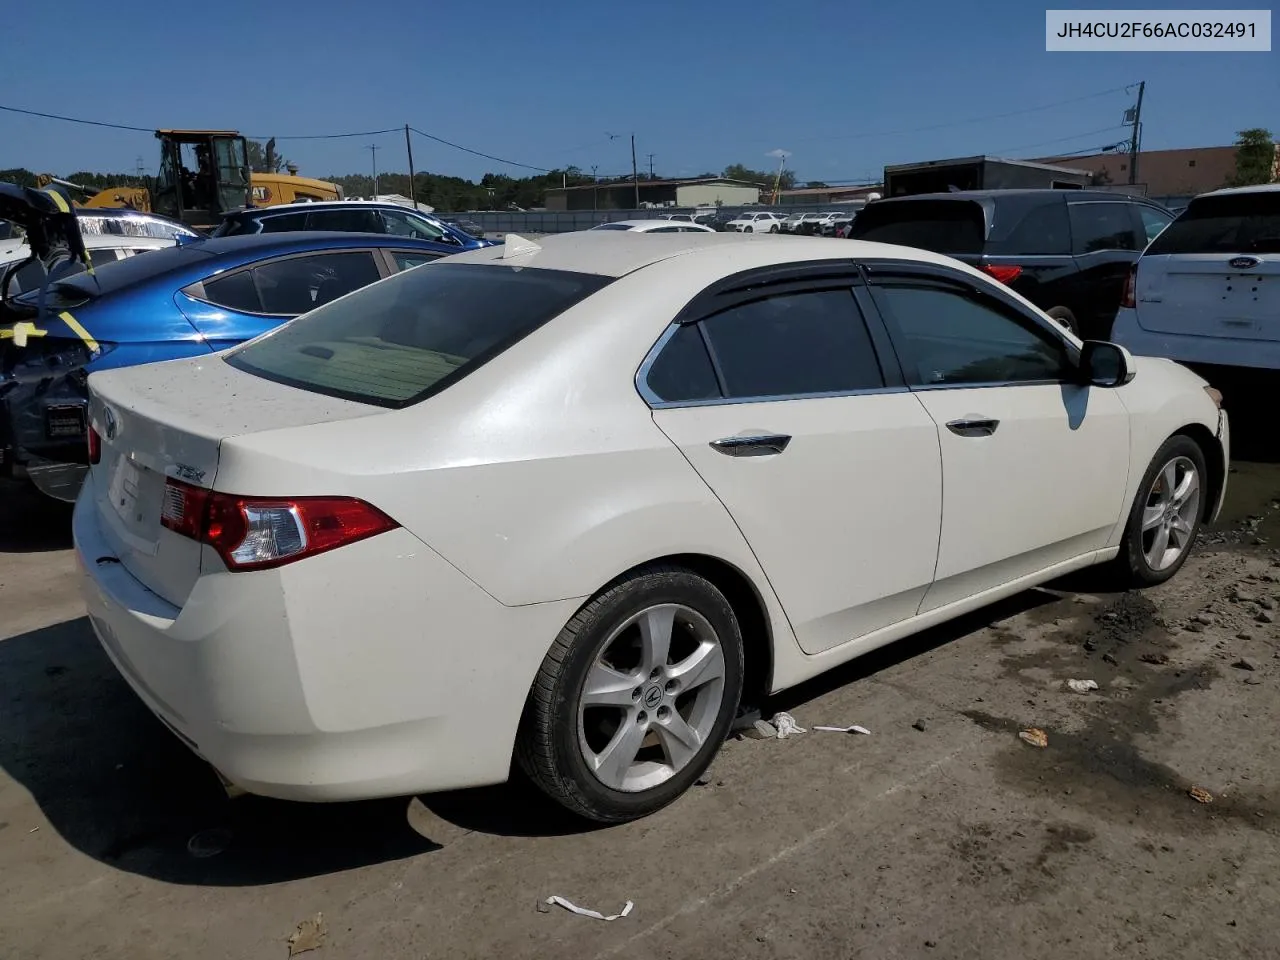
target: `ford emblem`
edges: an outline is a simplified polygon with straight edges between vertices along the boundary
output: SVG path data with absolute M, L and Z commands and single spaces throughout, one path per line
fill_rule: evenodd
M 114 440 L 117 432 L 117 423 L 115 415 L 110 408 L 104 408 L 105 433 L 108 440 Z
M 1241 256 L 1229 259 L 1229 266 L 1234 269 L 1241 270 L 1246 270 L 1257 266 L 1260 262 L 1258 258 L 1247 256 Z

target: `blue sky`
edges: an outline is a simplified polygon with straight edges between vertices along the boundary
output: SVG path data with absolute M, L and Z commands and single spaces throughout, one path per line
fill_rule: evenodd
M 847 180 L 877 176 L 884 164 L 984 153 L 1025 157 L 1090 148 L 1122 139 L 1121 118 L 1133 96 L 1119 89 L 1145 79 L 1144 147 L 1151 149 L 1228 144 L 1242 127 L 1264 126 L 1280 133 L 1280 52 L 1240 54 L 1046 53 L 1043 6 L 1016 0 L 843 3 L 809 0 L 754 5 L 662 0 L 615 5 L 566 0 L 557 6 L 498 0 L 484 4 L 318 0 L 297 4 L 132 2 L 109 10 L 100 0 L 24 6 L 21 29 L 0 34 L 0 104 L 145 127 L 231 127 L 250 135 L 310 135 L 411 125 L 481 151 L 537 167 L 598 166 L 602 175 L 630 170 L 629 135 L 635 132 L 640 165 L 667 176 L 689 175 L 734 163 L 770 169 L 772 150 L 785 149 L 800 179 Z M 132 171 L 140 155 L 152 173 L 159 157 L 152 136 L 0 113 L 0 165 L 66 174 L 78 169 Z M 380 170 L 407 170 L 402 134 L 339 140 L 279 141 L 281 152 L 314 176 L 370 171 L 369 143 L 377 143 Z M 416 169 L 475 178 L 489 170 L 519 175 L 520 170 L 415 138 Z

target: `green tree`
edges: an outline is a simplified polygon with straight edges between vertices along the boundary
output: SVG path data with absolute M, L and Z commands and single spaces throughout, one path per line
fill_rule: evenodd
M 1111 184 L 1112 180 L 1109 170 L 1104 167 L 1090 174 L 1090 186 L 1103 186 Z
M 1252 128 L 1238 132 L 1236 142 L 1236 170 L 1234 175 L 1228 182 L 1228 186 L 1243 186 L 1272 183 L 1275 178 L 1276 152 L 1277 148 L 1270 130 L 1262 128 Z
M 0 170 L 0 182 L 6 182 L 14 184 L 21 187 L 34 187 L 36 184 L 36 176 L 33 172 L 23 168 L 11 168 L 9 169 Z
M 759 184 L 762 188 L 771 190 L 777 176 L 777 172 L 755 171 L 742 164 L 731 164 L 724 169 L 721 176 L 726 179 L 741 180 Z M 780 189 L 789 190 L 795 188 L 796 180 L 794 172 L 787 170 L 783 170 L 780 182 Z
M 275 139 L 271 138 L 265 144 L 252 140 L 247 141 L 247 150 L 251 171 L 257 173 L 279 173 L 287 166 L 287 161 L 276 152 Z

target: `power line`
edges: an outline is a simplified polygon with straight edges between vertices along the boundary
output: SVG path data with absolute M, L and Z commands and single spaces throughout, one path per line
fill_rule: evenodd
M 1081 96 L 1012 111 L 899 130 L 849 134 L 792 140 L 793 143 L 809 143 L 905 135 L 1006 118 L 1042 111 L 1126 91 L 1128 87 L 1118 87 Z
M 551 172 L 552 168 L 546 168 L 517 162 L 478 151 L 430 134 L 411 126 L 412 132 L 428 139 L 467 153 L 507 165 L 533 170 L 543 173 Z
M 1008 153 L 1061 143 L 1069 142 L 1119 129 L 1125 129 L 1127 125 L 1112 125 L 1106 127 L 1077 134 L 1039 142 L 1003 148 L 991 152 L 992 156 Z
M 155 128 L 145 128 L 120 124 L 76 118 L 7 106 L 0 104 L 0 110 L 8 112 L 87 125 L 138 132 L 153 133 Z

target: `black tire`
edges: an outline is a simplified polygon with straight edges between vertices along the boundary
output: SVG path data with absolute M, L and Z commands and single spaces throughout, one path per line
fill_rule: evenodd
M 780 229 L 776 226 L 778 225 L 773 225 L 772 227 L 771 225 L 769 232 L 772 233 L 778 233 Z
M 1068 308 L 1059 306 L 1050 309 L 1046 311 L 1047 315 L 1064 326 L 1074 335 L 1078 338 L 1082 336 L 1079 325 L 1072 311 Z
M 753 233 L 753 227 L 749 225 L 743 228 L 743 232 L 748 233 Z
M 1190 554 L 1206 510 L 1209 490 L 1207 468 L 1204 453 L 1195 441 L 1184 435 L 1175 435 L 1167 440 L 1158 450 L 1144 475 L 1131 508 L 1122 541 L 1120 553 L 1114 562 L 1112 572 L 1120 587 L 1127 588 L 1148 587 L 1164 583 L 1177 573 Z M 1198 472 L 1199 490 L 1198 505 L 1185 546 L 1178 558 L 1170 566 L 1157 570 L 1148 561 L 1144 548 L 1143 514 L 1153 493 L 1157 477 L 1166 466 L 1178 458 L 1189 460 Z
M 516 759 L 523 772 L 552 799 L 583 818 L 608 823 L 624 822 L 648 815 L 673 802 L 699 778 L 719 752 L 738 708 L 744 677 L 743 641 L 737 618 L 727 599 L 710 581 L 681 567 L 654 564 L 614 582 L 578 611 L 559 634 L 545 658 L 527 699 L 516 749 Z M 699 614 L 714 631 L 723 655 L 724 677 L 722 697 L 712 725 L 693 758 L 657 786 L 632 792 L 615 789 L 599 780 L 584 756 L 579 740 L 579 700 L 590 671 L 619 626 L 646 609 L 661 604 L 680 604 Z

